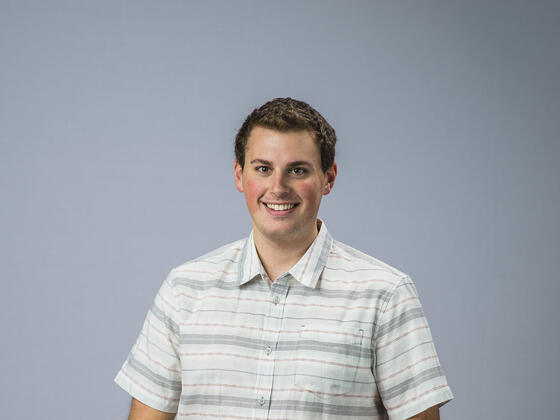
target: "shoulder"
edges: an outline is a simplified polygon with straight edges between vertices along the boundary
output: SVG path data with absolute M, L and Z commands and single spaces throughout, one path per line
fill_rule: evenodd
M 229 274 L 236 274 L 237 268 L 237 263 L 239 262 L 245 243 L 247 239 L 245 238 L 222 246 L 194 259 L 184 263 L 171 269 L 168 278 L 173 284 L 173 279 L 181 279 L 204 280 L 208 278 L 213 278 L 226 276 Z
M 376 288 L 382 288 L 388 291 L 393 289 L 404 281 L 411 281 L 409 276 L 400 270 L 376 258 L 334 239 L 325 268 L 325 277 L 345 278 L 348 282 L 370 286 L 375 283 Z

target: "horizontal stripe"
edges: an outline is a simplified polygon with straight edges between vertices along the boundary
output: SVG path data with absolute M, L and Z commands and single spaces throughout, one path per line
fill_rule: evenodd
M 356 300 L 359 299 L 383 299 L 388 293 L 387 291 L 381 288 L 373 289 L 348 290 L 340 289 L 330 290 L 326 289 L 322 289 L 319 291 L 312 289 L 306 288 L 296 285 L 290 291 L 290 296 L 299 296 L 326 299 Z M 325 281 L 325 277 L 320 280 Z
M 167 389 L 172 390 L 181 390 L 181 382 L 175 381 L 170 380 L 165 377 L 154 372 L 147 366 L 135 358 L 131 355 L 127 358 L 128 365 L 138 373 L 148 380 L 154 384 Z
M 252 417 L 232 415 L 222 414 L 214 414 L 198 412 L 194 412 L 178 413 L 177 416 L 182 417 L 192 417 L 197 416 L 195 417 L 214 418 L 226 419 L 247 420 L 271 420 L 263 417 L 256 417 L 250 416 Z
M 192 373 L 199 372 L 204 372 L 209 374 L 216 373 L 231 373 L 251 376 L 276 377 L 287 377 L 294 378 L 297 373 L 292 373 L 288 374 L 284 373 L 278 373 L 268 374 L 255 371 L 254 372 L 241 370 L 218 368 L 197 369 L 187 368 L 183 368 L 182 370 L 187 376 Z M 327 376 L 312 375 L 306 374 L 305 377 L 311 377 L 323 380 L 346 382 L 367 385 L 372 385 L 376 383 L 371 380 L 367 381 L 363 381 L 355 379 L 351 380 L 346 380 L 342 378 L 338 378 Z M 275 393 L 277 390 L 275 388 Z
M 337 267 L 333 267 L 325 266 L 324 268 L 325 270 L 334 271 L 340 271 L 348 273 L 367 272 L 386 271 L 386 269 L 384 268 L 376 267 L 360 268 L 352 269 Z
M 226 263 L 232 263 L 237 264 L 240 260 L 239 258 L 237 259 L 226 258 L 213 261 L 212 259 L 208 258 L 204 258 L 202 259 L 197 259 L 192 261 L 195 262 L 202 262 L 205 264 L 212 264 L 216 265 Z M 177 272 L 181 272 L 180 270 Z M 240 248 L 236 249 L 239 250 Z
M 416 307 L 405 311 L 399 314 L 385 323 L 380 325 L 376 337 L 378 340 L 385 335 L 391 333 L 392 331 L 401 327 L 407 323 L 413 320 L 419 319 L 424 320 L 425 318 L 424 313 L 420 307 Z
M 179 333 L 179 327 L 174 320 L 166 315 L 165 312 L 160 309 L 158 305 L 154 302 L 151 306 L 150 310 L 153 315 L 157 319 L 169 329 L 173 334 L 178 335 Z
M 169 372 L 177 374 L 181 372 L 177 369 L 171 368 L 165 365 L 154 358 L 147 352 L 141 348 L 139 346 L 136 350 L 140 353 L 144 355 L 153 365 L 158 366 L 168 371 Z
M 285 317 L 270 315 L 264 313 L 260 313 L 241 311 L 214 309 L 203 309 L 191 310 L 184 308 L 180 309 L 186 313 L 191 315 L 194 314 L 204 314 L 225 316 L 228 320 L 234 314 L 252 317 L 272 319 L 279 320 L 283 319 L 287 321 L 305 321 L 322 322 L 320 321 L 328 322 L 332 322 L 352 324 L 367 324 L 368 320 L 354 319 L 343 319 L 323 317 L 307 317 L 283 316 Z
M 155 397 L 157 397 L 163 400 L 172 402 L 175 401 L 179 401 L 179 398 L 171 398 L 156 392 L 149 388 L 139 381 L 134 377 L 133 377 L 128 374 L 127 373 L 125 369 L 123 369 L 118 373 L 126 377 L 129 381 L 133 383 L 140 388 L 145 392 Z
M 386 312 L 390 312 L 396 309 L 397 308 L 402 307 L 403 304 L 410 302 L 418 302 L 418 298 L 414 296 L 412 296 L 396 302 L 390 306 L 386 309 Z
M 237 296 L 215 295 L 207 295 L 200 297 L 184 293 L 179 293 L 179 295 L 195 301 L 214 299 L 219 300 L 232 300 L 236 302 L 271 303 L 271 298 L 264 299 L 248 298 L 241 298 Z M 370 310 L 372 309 L 379 310 L 379 307 L 374 306 L 356 305 L 354 306 L 325 304 L 287 302 L 280 304 L 287 306 L 316 307 L 334 309 L 356 310 L 363 309 Z
M 200 274 L 205 274 L 216 275 L 220 274 L 225 275 L 237 275 L 238 271 L 215 270 L 203 270 L 191 268 L 187 268 L 183 270 L 177 270 L 176 273 L 180 273 L 185 274 L 185 273 Z
M 267 420 L 266 418 L 260 417 L 256 418 L 252 416 L 251 417 L 231 415 L 217 414 L 213 414 L 198 412 L 190 412 L 186 413 L 178 413 L 177 416 L 182 417 L 193 417 L 216 418 L 234 419 L 243 420 Z
M 370 288 L 357 291 L 352 289 L 348 290 L 342 289 L 322 289 L 318 291 L 297 285 L 290 289 L 290 296 L 294 297 L 296 296 L 309 297 L 307 296 L 335 299 L 351 300 L 360 299 L 384 298 L 388 292 L 382 288 L 372 289 Z M 239 289 L 239 285 L 232 282 L 225 282 L 221 279 L 213 279 L 204 281 L 189 279 L 177 279 L 175 284 L 189 290 L 204 291 L 208 291 L 216 289 L 222 291 L 233 291 L 237 292 Z M 256 294 L 269 290 L 269 286 L 263 283 L 262 285 L 254 286 L 252 290 Z M 194 295 L 184 290 L 182 294 L 189 297 L 193 297 Z M 331 280 L 322 278 L 321 281 L 344 282 L 341 280 Z M 366 284 L 377 280 L 373 279 L 363 280 Z M 206 297 L 204 294 L 201 298 Z
M 427 341 L 421 342 L 416 344 L 411 347 L 406 349 L 406 350 L 399 353 L 394 353 L 390 354 L 391 357 L 387 359 L 377 363 L 376 365 L 378 368 L 386 364 L 388 364 L 400 358 L 404 355 L 408 353 L 417 348 L 424 346 L 433 344 L 433 340 L 429 340 Z M 425 354 L 430 353 L 428 354 L 432 354 L 431 349 L 425 350 Z
M 302 340 L 296 341 L 279 341 L 274 344 L 275 352 L 314 351 L 318 351 L 324 353 L 333 353 L 345 355 L 351 355 L 359 358 L 362 351 L 361 345 L 355 345 L 324 341 Z M 250 349 L 261 350 L 272 343 L 268 341 L 257 339 L 245 338 L 237 336 L 225 335 L 204 335 L 191 334 L 180 336 L 180 343 L 189 347 L 201 344 L 206 346 L 210 345 L 214 345 L 218 348 L 223 348 L 223 346 L 233 346 L 245 349 Z
M 242 329 L 252 331 L 257 331 L 263 333 L 265 332 L 270 333 L 275 333 L 279 331 L 243 325 L 224 323 L 183 323 L 182 326 L 186 329 L 190 329 L 192 327 L 220 328 L 229 330 Z M 305 328 L 305 330 L 298 328 L 299 329 L 287 330 L 282 330 L 282 334 L 301 334 L 303 330 L 308 333 L 310 332 L 324 334 L 330 334 L 336 336 L 341 336 L 359 338 L 369 339 L 370 337 L 354 332 L 354 330 L 350 331 L 344 331 L 328 329 L 317 329 Z
M 269 409 L 272 415 L 275 410 L 289 410 L 294 412 L 309 413 L 319 413 L 335 415 L 371 416 L 375 406 L 363 406 L 332 404 L 326 404 L 319 402 L 295 400 L 287 400 L 277 399 L 270 402 Z M 180 406 L 202 405 L 238 408 L 253 408 L 258 407 L 258 398 L 248 398 L 232 397 L 225 395 L 216 396 L 203 394 L 196 394 L 182 397 L 181 396 Z
M 389 400 L 397 397 L 402 394 L 407 390 L 411 388 L 416 388 L 420 385 L 429 380 L 443 376 L 443 372 L 439 366 L 438 366 L 423 371 L 416 375 L 388 389 L 383 392 L 383 396 L 384 400 Z
M 164 340 L 168 340 L 172 343 L 177 347 L 178 345 L 175 341 L 169 334 L 169 330 L 164 330 L 155 325 L 150 318 L 146 318 L 146 325 L 150 331 L 153 331 L 158 333 L 160 337 L 160 339 L 163 338 Z
M 245 359 L 268 363 L 283 363 L 306 362 L 313 364 L 338 366 L 355 369 L 370 369 L 370 366 L 360 366 L 355 364 L 341 363 L 322 359 L 312 358 L 296 358 L 298 357 L 290 358 L 279 358 L 273 359 L 264 357 L 252 356 L 237 353 L 221 352 L 201 352 L 197 353 L 193 352 L 182 353 L 179 355 L 186 357 L 194 358 L 195 357 L 200 357 L 202 358 L 219 356 L 227 358 L 234 358 Z
M 423 330 L 426 330 L 430 327 L 426 326 L 422 326 L 413 329 L 397 337 L 382 345 L 377 346 L 377 350 L 383 349 L 384 348 L 401 340 L 411 334 L 415 332 Z
M 228 388 L 248 390 L 255 391 L 268 391 L 268 388 L 264 387 L 258 387 L 245 385 L 231 384 L 220 382 L 218 383 L 205 383 L 183 384 L 183 388 Z M 330 396 L 335 396 L 343 398 L 353 398 L 366 399 L 370 400 L 375 398 L 371 395 L 341 394 L 330 393 L 324 392 L 317 392 L 317 394 L 325 395 Z M 310 391 L 300 388 L 276 388 L 274 392 L 283 393 L 294 393 L 302 392 L 306 393 Z
M 147 335 L 142 331 L 139 336 L 141 340 L 145 341 L 146 345 L 146 346 L 151 347 L 150 348 L 153 353 L 156 348 L 159 352 L 171 357 L 176 357 L 176 353 L 173 351 L 169 351 L 169 349 L 163 348 L 160 344 L 160 343 L 153 340 L 151 336 Z M 140 349 L 136 344 L 133 348 L 133 352 L 140 351 Z
M 433 356 L 426 357 L 419 360 L 385 377 L 377 380 L 376 382 L 379 384 L 387 380 L 391 379 L 408 370 L 418 365 L 419 364 L 432 360 L 437 359 L 437 356 L 433 355 Z
M 395 406 L 391 406 L 387 407 L 388 410 L 393 411 L 413 402 L 425 396 L 433 393 L 437 391 L 445 390 L 449 390 L 450 391 L 443 395 L 447 395 L 451 394 L 449 387 L 447 384 L 437 386 L 429 390 L 419 394 L 413 398 L 410 399 L 406 401 L 401 404 Z
M 352 280 L 340 279 L 342 278 L 336 279 L 322 278 L 321 281 L 324 282 L 330 283 L 347 284 L 362 284 L 367 283 L 365 284 L 374 283 L 382 283 L 387 284 L 391 286 L 395 284 L 394 283 L 390 281 L 382 279 L 377 278 L 365 279 L 358 279 Z

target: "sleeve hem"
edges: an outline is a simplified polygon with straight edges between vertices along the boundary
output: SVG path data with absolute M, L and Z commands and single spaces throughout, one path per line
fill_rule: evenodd
M 431 407 L 436 405 L 440 407 L 442 406 L 454 398 L 449 386 L 434 393 L 428 397 L 407 405 L 406 407 L 388 411 L 389 416 L 389 420 L 405 420 L 417 415 Z
M 168 413 L 176 413 L 178 406 L 178 399 L 169 399 L 169 402 L 164 402 L 156 396 L 150 395 L 148 391 L 144 390 L 130 379 L 121 371 L 117 374 L 113 381 L 133 398 L 154 409 Z

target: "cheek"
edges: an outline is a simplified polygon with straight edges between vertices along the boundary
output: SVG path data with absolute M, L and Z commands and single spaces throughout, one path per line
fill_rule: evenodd
M 254 204 L 255 200 L 256 200 L 261 196 L 262 192 L 262 188 L 261 184 L 250 179 L 245 182 L 244 187 L 245 196 L 249 204 Z
M 321 187 L 319 183 L 313 182 L 309 182 L 307 183 L 302 183 L 298 191 L 299 195 L 307 201 L 310 202 L 316 203 L 320 201 L 322 196 L 321 191 Z

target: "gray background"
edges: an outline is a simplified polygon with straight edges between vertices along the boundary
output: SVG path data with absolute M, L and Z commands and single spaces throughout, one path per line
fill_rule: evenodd
M 140 330 L 146 312 L 169 269 L 218 246 L 247 235 L 251 225 L 242 196 L 234 189 L 232 141 L 243 118 L 255 107 L 277 96 L 293 96 L 314 105 L 337 129 L 339 176 L 332 194 L 323 201 L 321 213 L 333 236 L 410 274 L 417 285 L 455 399 L 441 410 L 444 419 L 556 419 L 559 369 L 558 282 L 560 193 L 559 144 L 560 7 L 558 2 L 484 1 L 305 1 L 206 1 L 0 1 L 0 240 L 1 288 L 0 406 L 5 419 L 126 419 L 130 397 L 112 382 Z

